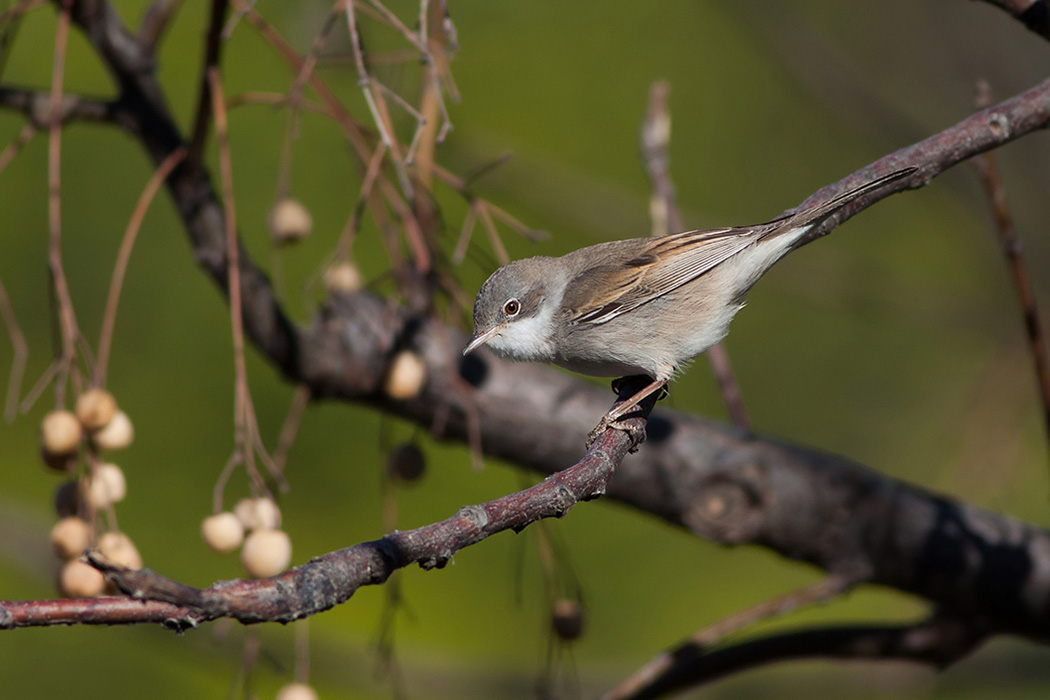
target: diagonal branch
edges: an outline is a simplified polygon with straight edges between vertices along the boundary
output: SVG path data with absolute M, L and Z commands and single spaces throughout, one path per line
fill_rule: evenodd
M 931 665 L 937 668 L 944 668 L 974 651 L 987 637 L 987 631 L 970 622 L 946 617 L 934 617 L 926 621 L 911 625 L 864 625 L 812 628 L 786 633 L 778 633 L 706 653 L 704 649 L 681 651 L 676 665 L 672 670 L 628 694 L 614 694 L 603 696 L 603 700 L 650 700 L 710 683 L 731 674 L 784 661 L 804 659 L 829 659 L 891 661 L 904 661 Z
M 631 434 L 644 434 L 645 419 L 655 403 L 655 397 L 648 399 L 625 423 L 636 431 L 607 430 L 578 463 L 529 488 L 479 505 L 465 507 L 449 519 L 407 531 L 397 531 L 380 539 L 320 556 L 279 576 L 264 580 L 223 582 L 206 589 L 197 589 L 164 577 L 146 569 L 137 571 L 119 568 L 89 552 L 88 559 L 137 602 L 138 616 L 119 599 L 95 599 L 83 601 L 0 601 L 0 629 L 58 624 L 127 624 L 137 622 L 161 622 L 174 629 L 185 629 L 222 617 L 231 617 L 245 624 L 263 622 L 287 622 L 321 612 L 348 600 L 360 586 L 384 583 L 395 570 L 416 564 L 425 569 L 444 568 L 458 551 L 506 530 L 520 531 L 540 519 L 565 516 L 576 503 L 603 496 L 616 467 L 637 444 Z M 628 400 L 644 383 L 624 381 L 619 401 Z M 79 602 L 82 619 L 69 607 Z M 109 609 L 111 618 L 99 611 Z

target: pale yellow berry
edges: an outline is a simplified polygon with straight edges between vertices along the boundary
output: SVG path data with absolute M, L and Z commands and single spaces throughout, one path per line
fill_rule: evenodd
M 69 455 L 77 450 L 82 435 L 82 431 L 80 423 L 72 412 L 63 410 L 49 412 L 43 420 L 41 425 L 42 443 L 45 452 L 50 455 Z
M 318 700 L 318 694 L 312 687 L 306 684 L 297 683 L 293 683 L 284 686 L 277 691 L 276 700 Z
M 128 536 L 120 532 L 107 532 L 100 537 L 97 544 L 97 548 L 101 554 L 113 563 L 131 569 L 141 569 L 143 565 L 142 558 L 134 544 Z
M 122 411 L 118 410 L 104 427 L 93 433 L 92 440 L 98 448 L 106 450 L 114 450 L 125 449 L 132 443 L 134 436 L 133 426 L 128 416 Z
M 112 395 L 105 390 L 96 388 L 84 392 L 78 399 L 76 405 L 76 416 L 84 428 L 88 430 L 97 430 L 107 425 L 117 412 L 117 405 Z
M 244 526 L 234 513 L 228 512 L 222 512 L 204 518 L 201 525 L 201 535 L 206 545 L 214 551 L 220 553 L 228 553 L 234 551 L 244 541 L 245 531 Z
M 69 560 L 80 556 L 90 546 L 92 535 L 92 529 L 89 523 L 79 517 L 65 517 L 57 522 L 53 527 L 50 533 L 50 541 L 55 555 L 62 560 Z
M 324 284 L 327 291 L 332 294 L 341 293 L 351 293 L 360 289 L 363 285 L 362 275 L 356 265 L 348 261 L 344 261 L 328 267 L 324 274 Z
M 273 237 L 279 243 L 294 242 L 307 236 L 312 228 L 312 218 L 309 212 L 298 200 L 287 198 L 276 203 L 270 213 L 269 223 Z
M 385 390 L 388 396 L 396 400 L 407 400 L 415 397 L 421 392 L 426 380 L 426 367 L 419 355 L 409 350 L 405 350 L 398 353 L 393 359 L 385 384 Z
M 87 499 L 92 506 L 97 509 L 103 509 L 123 500 L 126 495 L 126 481 L 122 470 L 114 464 L 105 463 L 98 466 L 88 481 L 87 490 Z
M 291 559 L 291 541 L 289 536 L 281 530 L 262 529 L 253 531 L 245 540 L 241 553 L 241 562 L 248 574 L 255 578 L 265 578 L 277 575 L 289 567 Z
M 73 560 L 66 563 L 62 568 L 59 575 L 59 588 L 62 594 L 68 597 L 74 598 L 99 596 L 103 591 L 106 583 L 104 576 L 92 566 L 79 560 Z
M 246 531 L 261 529 L 278 529 L 281 523 L 281 514 L 278 506 L 271 498 L 263 497 L 251 499 L 240 499 L 234 509 L 234 513 Z

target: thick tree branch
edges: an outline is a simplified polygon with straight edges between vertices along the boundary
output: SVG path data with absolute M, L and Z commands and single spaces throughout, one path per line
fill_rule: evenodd
M 608 495 L 716 541 L 757 544 L 847 578 L 884 584 L 927 597 L 954 616 L 987 619 L 990 629 L 1043 638 L 1050 627 L 1050 537 L 1044 530 L 912 487 L 834 456 L 749 435 L 681 414 L 658 411 L 649 422 L 649 443 L 642 452 L 626 459 L 609 486 Z M 314 395 L 356 400 L 431 427 L 438 437 L 464 442 L 468 438 L 467 408 L 475 409 L 484 452 L 541 472 L 551 473 L 579 459 L 584 435 L 608 406 L 606 391 L 544 367 L 506 364 L 486 354 L 461 360 L 462 334 L 429 318 L 414 317 L 365 292 L 332 299 L 310 328 L 297 328 L 286 319 L 264 275 L 242 250 L 240 263 L 245 329 L 257 348 L 291 379 L 308 385 Z M 919 187 L 961 161 L 1047 126 L 1050 121 L 1050 80 L 999 105 L 982 111 L 930 138 L 881 159 L 815 194 L 811 200 L 824 200 L 870 178 L 913 164 L 918 173 L 858 202 L 831 219 L 815 235 L 822 235 L 850 216 L 896 190 Z M 82 1 L 74 6 L 74 17 L 117 79 L 120 107 L 135 117 L 130 127 L 156 164 L 185 143 L 166 105 L 150 60 L 104 0 Z M 224 290 L 227 276 L 222 210 L 205 170 L 178 167 L 166 181 L 201 266 Z M 410 401 L 396 402 L 382 395 L 382 380 L 393 352 L 413 348 L 425 359 L 429 379 L 421 394 Z M 474 389 L 463 390 L 464 378 Z

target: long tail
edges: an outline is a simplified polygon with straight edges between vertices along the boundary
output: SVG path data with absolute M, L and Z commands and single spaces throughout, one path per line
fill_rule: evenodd
M 854 200 L 862 196 L 878 189 L 889 183 L 913 174 L 919 167 L 911 166 L 893 172 L 861 185 L 826 202 L 770 223 L 777 224 L 761 237 L 769 238 L 790 230 L 797 230 L 804 227 L 809 228 L 818 224 Z

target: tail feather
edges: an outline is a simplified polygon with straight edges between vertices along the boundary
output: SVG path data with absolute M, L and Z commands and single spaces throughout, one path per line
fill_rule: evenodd
M 879 189 L 885 185 L 908 176 L 919 169 L 915 166 L 909 166 L 870 181 L 844 193 L 826 202 L 771 222 L 778 224 L 761 237 L 764 238 L 773 237 L 780 233 L 805 227 L 809 228 L 820 223 L 859 197 Z

